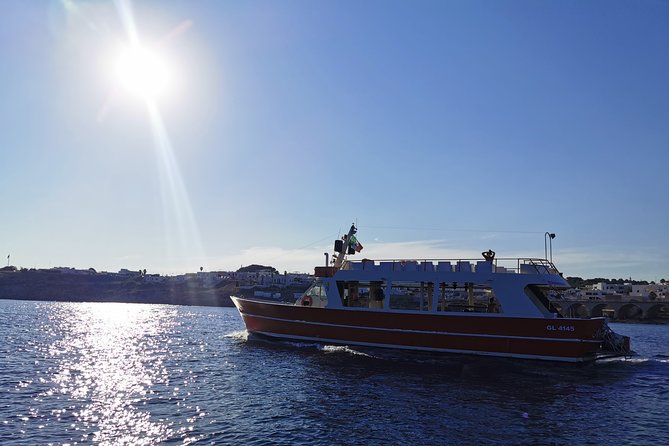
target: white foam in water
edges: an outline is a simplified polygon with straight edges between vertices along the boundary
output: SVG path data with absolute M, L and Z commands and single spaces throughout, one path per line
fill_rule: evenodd
M 650 359 L 650 358 L 639 356 L 636 356 L 632 357 L 624 357 L 614 358 L 612 359 L 616 359 L 621 362 L 632 363 L 636 364 L 641 363 L 645 363 L 651 360 Z
M 351 348 L 347 346 L 335 345 L 323 345 L 318 348 L 325 353 L 347 353 L 347 354 L 363 356 L 368 357 L 373 357 L 368 354 Z
M 280 342 L 285 345 L 298 348 L 308 348 L 312 349 L 314 348 L 328 354 L 335 353 L 344 353 L 348 354 L 369 357 L 373 357 L 370 355 L 343 345 L 336 345 L 322 344 L 314 342 L 305 342 L 295 341 L 281 340 Z
M 236 339 L 242 341 L 246 341 L 248 338 L 248 332 L 245 330 L 238 330 L 240 331 L 236 331 L 229 333 L 225 334 L 223 337 Z
M 280 342 L 286 345 L 299 348 L 320 348 L 320 344 L 315 343 L 311 342 L 305 342 L 293 341 L 281 340 Z
M 647 357 L 641 356 L 632 356 L 628 357 L 618 357 L 606 358 L 597 360 L 597 364 L 625 363 L 628 364 L 642 364 L 646 363 L 656 360 Z

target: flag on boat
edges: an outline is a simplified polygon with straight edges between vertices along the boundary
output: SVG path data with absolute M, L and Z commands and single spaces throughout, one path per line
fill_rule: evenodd
M 362 244 L 360 243 L 354 235 L 351 235 L 350 239 L 349 240 L 349 246 L 353 248 L 356 252 L 360 252 L 363 248 Z

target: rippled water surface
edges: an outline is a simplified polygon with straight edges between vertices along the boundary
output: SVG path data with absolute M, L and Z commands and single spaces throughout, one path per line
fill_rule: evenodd
M 370 350 L 354 350 L 343 347 L 267 342 L 249 338 L 235 309 L 106 303 L 67 303 L 0 301 L 0 444 L 109 444 L 142 445 L 165 444 L 279 445 L 435 445 L 486 444 L 503 445 L 662 444 L 669 436 L 669 326 L 612 324 L 615 331 L 632 336 L 633 347 L 640 355 L 636 359 L 577 366 L 538 362 Z

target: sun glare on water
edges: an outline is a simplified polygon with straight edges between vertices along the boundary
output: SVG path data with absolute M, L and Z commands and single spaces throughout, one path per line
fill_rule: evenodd
M 169 74 L 170 70 L 164 57 L 158 52 L 147 47 L 133 46 L 121 50 L 117 60 L 115 70 L 116 77 L 119 83 L 125 90 L 146 100 L 155 100 L 165 92 L 169 83 Z

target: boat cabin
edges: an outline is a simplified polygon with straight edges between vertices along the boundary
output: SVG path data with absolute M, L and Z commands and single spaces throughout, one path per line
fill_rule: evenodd
M 296 304 L 300 305 L 332 308 L 365 309 L 410 312 L 503 314 L 521 316 L 557 317 L 557 313 L 547 296 L 552 290 L 569 288 L 568 284 L 550 262 L 540 259 L 499 259 L 482 261 L 460 260 L 428 260 L 376 261 L 365 259 L 361 261 L 345 261 L 339 269 L 328 267 L 317 267 L 316 272 L 317 280 Z M 527 298 L 518 298 L 518 291 Z

